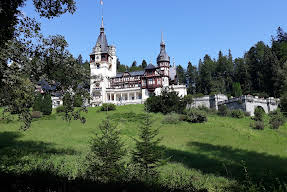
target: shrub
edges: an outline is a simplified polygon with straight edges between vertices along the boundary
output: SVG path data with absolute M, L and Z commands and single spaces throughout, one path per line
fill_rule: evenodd
M 227 116 L 229 112 L 229 110 L 226 105 L 220 105 L 218 108 L 218 114 L 221 116 Z
M 64 106 L 60 106 L 56 108 L 56 113 L 60 113 L 65 112 L 65 107 Z
M 207 116 L 206 112 L 195 108 L 191 108 L 191 109 L 185 111 L 186 117 L 186 121 L 194 123 L 202 123 L 207 121 Z
M 201 110 L 202 110 L 209 114 L 216 114 L 217 112 L 215 108 L 209 108 L 203 105 L 201 106 L 199 106 L 198 109 Z
M 251 116 L 250 112 L 246 112 L 245 110 L 244 114 L 246 117 L 250 117 Z
M 277 111 L 274 111 L 269 114 L 270 118 L 269 123 L 272 129 L 277 129 L 285 123 L 285 118 L 283 114 L 282 114 L 280 110 L 275 110 Z
M 162 108 L 161 99 L 159 96 L 153 96 L 149 97 L 146 101 L 144 105 L 145 105 L 145 107 L 146 111 L 151 112 L 162 112 Z
M 163 90 L 160 96 L 153 96 L 147 99 L 145 103 L 145 109 L 149 112 L 159 113 L 158 112 L 165 114 L 172 113 L 170 112 L 182 113 L 186 107 L 187 102 L 188 102 L 193 99 L 189 96 L 184 98 L 179 97 L 177 92 L 173 91 L 171 91 Z
M 43 114 L 44 115 L 50 115 L 52 112 L 52 102 L 51 95 L 49 94 L 45 94 L 42 101 L 42 106 L 41 111 Z
M 179 116 L 181 115 L 174 113 L 170 113 L 166 115 L 165 116 L 162 122 L 162 123 L 171 124 L 177 124 L 179 122 L 180 118 Z
M 230 114 L 232 116 L 230 117 L 237 118 L 244 118 L 244 112 L 241 110 L 232 110 Z
M 254 114 L 255 115 L 254 118 L 255 121 L 263 121 L 263 120 L 265 113 L 265 112 L 262 107 L 256 107 Z
M 112 111 L 116 110 L 116 105 L 109 103 L 105 103 L 101 106 L 100 110 L 103 111 Z
M 36 118 L 41 118 L 42 117 L 42 113 L 39 111 L 32 111 L 31 116 L 33 119 Z
M 250 124 L 250 127 L 254 129 L 260 130 L 264 130 L 264 128 L 265 126 L 263 121 L 254 121 L 254 122 Z

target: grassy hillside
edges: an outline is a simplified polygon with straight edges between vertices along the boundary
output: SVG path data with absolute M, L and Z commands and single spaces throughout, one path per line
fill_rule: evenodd
M 249 126 L 251 118 L 235 119 L 213 115 L 208 117 L 208 122 L 203 124 L 191 124 L 184 121 L 174 125 L 161 123 L 165 117 L 161 114 L 152 114 L 154 122 L 152 126 L 160 128 L 160 135 L 163 139 L 161 143 L 164 147 L 166 157 L 169 158 L 169 163 L 160 168 L 161 170 L 162 179 L 169 179 L 170 175 L 173 175 L 172 182 L 176 183 L 180 175 L 184 175 L 187 180 L 192 176 L 195 185 L 208 188 L 212 191 L 226 186 L 239 179 L 242 175 L 242 169 L 241 160 L 245 161 L 251 175 L 263 175 L 266 170 L 272 170 L 273 174 L 278 175 L 287 175 L 287 125 L 276 131 L 266 128 L 262 131 L 252 130 Z M 50 116 L 34 121 L 31 128 L 24 132 L 19 130 L 20 124 L 16 119 L 12 122 L 8 124 L 0 121 L 0 170 L 5 172 L 22 173 L 30 170 L 40 165 L 45 169 L 49 169 L 51 165 L 58 168 L 58 174 L 68 176 L 72 179 L 78 174 L 78 171 L 82 166 L 85 156 L 89 149 L 89 142 L 92 136 L 98 131 L 97 127 L 101 120 L 106 117 L 106 112 L 99 112 L 99 108 L 89 108 L 89 113 L 86 114 L 87 120 L 86 124 L 82 124 L 78 121 L 73 121 L 69 124 L 62 120 L 62 117 L 54 113 Z M 126 144 L 126 149 L 131 150 L 134 146 L 134 142 L 133 137 L 137 136 L 138 128 L 142 119 L 143 109 L 143 105 L 130 105 L 118 107 L 116 111 L 107 113 L 113 121 L 118 124 L 122 137 Z M 178 178 L 174 176 L 178 174 Z

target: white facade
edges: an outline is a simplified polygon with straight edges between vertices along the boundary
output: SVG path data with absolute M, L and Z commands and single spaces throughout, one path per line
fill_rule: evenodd
M 167 88 L 178 92 L 179 96 L 184 97 L 187 93 L 186 85 L 174 85 L 176 76 L 175 67 L 170 68 L 170 59 L 166 53 L 165 48 L 165 44 L 162 39 L 160 53 L 157 59 L 157 68 L 151 64 L 143 71 L 128 73 L 130 72 L 122 73 L 117 73 L 117 63 L 116 48 L 113 46 L 109 46 L 104 31 L 103 20 L 97 43 L 90 55 L 91 83 L 90 81 L 90 93 L 91 97 L 90 106 L 98 106 L 104 103 L 113 103 L 117 105 L 134 104 L 141 104 L 152 95 L 160 95 L 163 88 Z M 172 73 L 169 73 L 171 69 Z

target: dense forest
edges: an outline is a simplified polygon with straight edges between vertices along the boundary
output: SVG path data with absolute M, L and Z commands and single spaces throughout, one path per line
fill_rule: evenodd
M 262 97 L 279 97 L 283 92 L 287 90 L 287 34 L 283 29 L 279 27 L 276 35 L 271 37 L 271 45 L 267 45 L 265 42 L 260 41 L 253 46 L 246 52 L 242 58 L 233 58 L 230 49 L 228 55 L 224 55 L 220 50 L 217 58 L 211 58 L 207 53 L 199 62 L 197 66 L 189 62 L 186 70 L 180 65 L 177 66 L 178 82 L 187 85 L 189 94 L 202 94 L 206 95 L 218 93 L 222 93 L 228 95 L 237 96 L 241 94 L 245 94 L 258 95 Z M 143 70 L 147 64 L 144 59 L 141 64 L 137 65 L 135 60 L 130 67 L 122 64 L 117 60 L 117 68 L 118 72 Z

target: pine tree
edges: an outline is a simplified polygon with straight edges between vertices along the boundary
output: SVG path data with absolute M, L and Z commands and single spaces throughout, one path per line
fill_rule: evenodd
M 143 174 L 146 180 L 153 178 L 156 178 L 157 174 L 156 168 L 161 165 L 160 164 L 162 156 L 161 150 L 159 147 L 159 143 L 162 139 L 157 138 L 159 131 L 159 129 L 152 129 L 152 123 L 149 115 L 145 114 L 144 122 L 140 128 L 139 138 L 136 142 L 136 148 L 132 153 L 132 160 L 138 169 L 139 173 Z
M 188 89 L 188 93 L 191 94 L 195 94 L 196 92 L 196 88 L 197 84 L 196 86 L 197 74 L 197 68 L 195 66 L 194 67 L 190 61 L 188 64 L 188 65 L 186 73 L 187 73 Z
M 186 76 L 185 71 L 181 65 L 178 65 L 176 69 L 177 77 L 179 83 L 182 84 L 186 84 Z
M 141 65 L 144 70 L 147 66 L 147 64 L 146 60 L 143 60 L 142 63 L 142 65 Z
M 137 66 L 137 62 L 135 61 L 133 61 L 132 66 L 132 67 L 136 67 Z
M 81 54 L 80 54 L 77 59 L 78 64 L 82 65 L 83 63 L 83 59 Z
M 90 146 L 90 151 L 86 158 L 87 162 L 87 167 L 86 176 L 90 179 L 106 183 L 116 182 L 121 181 L 124 171 L 124 164 L 123 159 L 126 154 L 126 150 L 124 149 L 124 145 L 120 138 L 120 133 L 116 126 L 112 124 L 107 117 L 99 126 L 100 134 L 95 136 L 92 141 L 91 148 Z
M 232 88 L 232 96 L 237 97 L 243 96 L 242 95 L 242 91 L 240 83 L 236 82 L 237 83 L 233 83 Z

